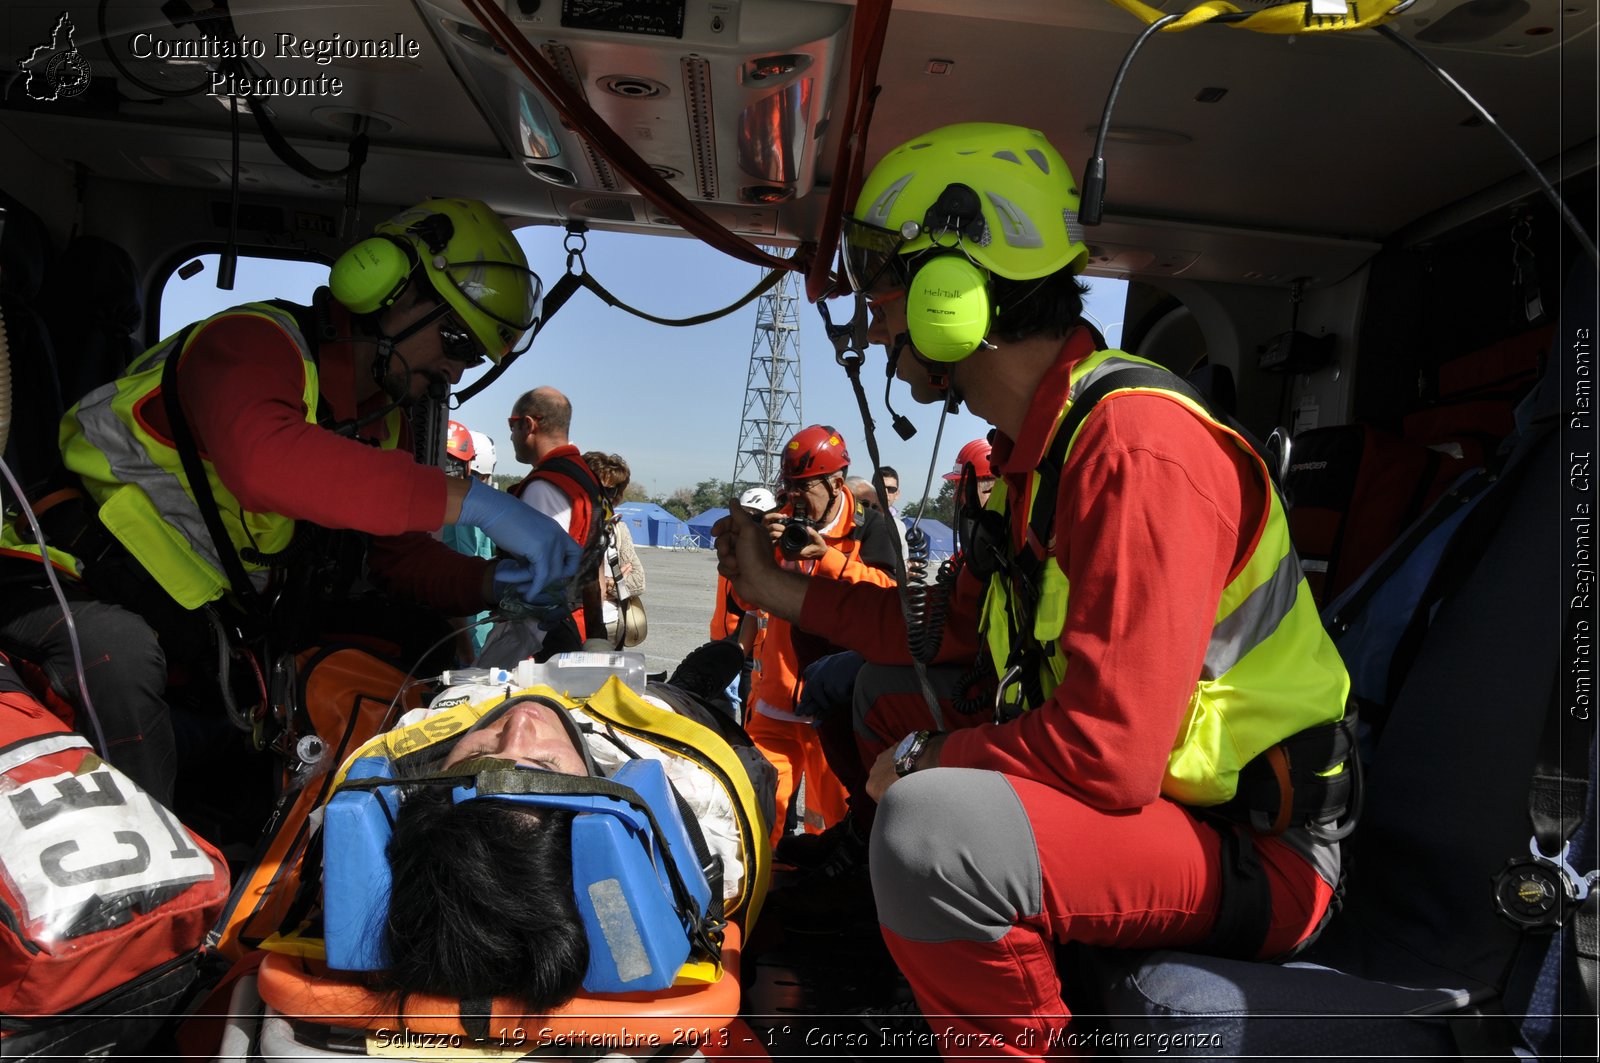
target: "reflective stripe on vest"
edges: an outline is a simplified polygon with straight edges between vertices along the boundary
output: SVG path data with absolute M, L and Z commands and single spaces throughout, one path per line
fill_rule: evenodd
M 207 325 L 223 317 L 255 316 L 273 323 L 300 355 L 305 375 L 301 398 L 308 423 L 317 424 L 318 378 L 316 360 L 292 313 L 269 304 L 255 303 L 225 311 L 193 328 L 165 339 L 136 359 L 123 376 L 87 394 L 62 420 L 60 439 L 64 465 L 79 476 L 97 507 L 102 522 L 180 605 L 191 610 L 221 596 L 230 588 L 201 512 L 183 474 L 181 458 L 172 444 L 154 434 L 142 415 L 148 404 L 161 402 L 162 370 L 180 345 L 185 353 Z M 202 458 L 210 488 L 235 551 L 247 547 L 268 556 L 288 547 L 296 521 L 278 514 L 247 511 L 223 482 L 210 461 Z M 392 411 L 386 422 L 389 434 L 381 446 L 391 450 L 398 442 L 399 411 Z M 240 559 L 256 584 L 264 586 L 266 565 Z
M 1290 540 L 1287 520 L 1264 463 L 1243 438 L 1183 396 L 1161 389 L 1142 388 L 1111 392 L 1102 403 L 1133 390 L 1160 391 L 1234 442 L 1247 455 L 1265 490 L 1269 509 L 1262 533 L 1237 575 L 1223 589 L 1201 671 L 1168 760 L 1161 793 L 1180 803 L 1209 807 L 1234 796 L 1239 770 L 1259 753 L 1299 731 L 1341 718 L 1350 685 L 1343 663 L 1323 627 Z M 1065 625 L 1070 585 L 1048 544 L 1038 544 L 1047 553 L 1041 572 L 1029 636 L 1044 649 L 1038 675 L 1046 698 L 1060 684 L 1069 665 L 1057 643 Z M 1010 577 L 1003 570 L 990 578 L 981 613 L 986 643 L 999 676 L 1005 676 L 1012 660 L 1011 618 L 1028 616 Z M 1068 403 L 1056 420 L 1059 426 L 1074 400 L 1105 374 L 1129 365 L 1155 364 L 1120 351 L 1098 351 L 1072 368 Z M 1009 529 L 1008 545 L 1015 553 L 1017 528 L 1027 526 L 1042 478 L 1035 470 L 1029 483 L 1028 513 Z M 1008 487 L 1003 479 L 997 481 L 987 507 L 1004 514 Z M 1068 445 L 1063 465 L 1068 461 L 1077 436 Z

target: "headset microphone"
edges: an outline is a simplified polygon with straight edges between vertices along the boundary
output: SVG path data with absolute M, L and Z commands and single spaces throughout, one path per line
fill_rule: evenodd
M 916 434 L 917 430 L 910 420 L 894 410 L 890 401 L 890 391 L 899 359 L 908 341 L 907 334 L 902 332 L 896 336 L 895 341 L 892 345 L 886 364 L 886 378 L 884 404 L 892 419 L 892 427 L 903 441 L 908 441 Z

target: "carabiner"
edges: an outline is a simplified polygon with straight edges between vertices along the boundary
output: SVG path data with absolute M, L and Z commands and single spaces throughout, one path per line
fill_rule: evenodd
M 834 347 L 836 360 L 844 369 L 860 368 L 865 361 L 867 318 L 865 297 L 858 292 L 853 296 L 854 308 L 850 322 L 843 324 L 835 324 L 827 308 L 827 300 L 819 300 L 816 305 L 824 321 L 826 335 Z
M 1537 836 L 1532 836 L 1530 840 L 1530 855 L 1535 862 L 1558 871 L 1567 883 L 1568 899 L 1574 903 L 1583 903 L 1587 898 L 1591 889 L 1600 881 L 1600 868 L 1585 875 L 1577 871 L 1569 862 L 1570 842 L 1563 843 L 1561 850 L 1553 857 L 1545 855 L 1541 850 Z
M 996 724 L 1002 724 L 1020 715 L 1020 699 L 1022 691 L 1022 665 L 1012 665 L 999 680 L 995 694 L 993 719 Z M 1011 702 L 1007 702 L 1006 691 L 1013 688 L 1018 691 L 1018 700 Z
M 578 275 L 587 273 L 587 267 L 583 256 L 586 250 L 586 236 L 587 226 L 581 222 L 569 223 L 563 242 L 563 249 L 567 252 L 566 269 L 568 274 Z M 573 269 L 575 262 L 579 269 Z

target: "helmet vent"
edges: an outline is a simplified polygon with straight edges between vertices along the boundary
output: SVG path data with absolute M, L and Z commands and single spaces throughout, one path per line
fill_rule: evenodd
M 1012 151 L 1003 149 L 992 154 L 994 158 L 1020 165 L 1021 161 Z
M 1050 170 L 1049 162 L 1045 154 L 1037 149 L 1027 149 L 1025 153 L 1035 164 L 1039 168 L 1042 173 L 1049 174 Z

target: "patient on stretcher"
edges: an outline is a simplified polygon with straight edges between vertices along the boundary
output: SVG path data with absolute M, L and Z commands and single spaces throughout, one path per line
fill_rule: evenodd
M 772 804 L 773 772 L 740 731 L 684 690 L 654 684 L 642 698 L 615 682 L 578 704 L 536 689 L 515 694 L 493 687 L 452 688 L 357 751 L 324 812 L 324 925 L 330 968 L 382 972 L 382 982 L 403 993 L 470 998 L 506 997 L 532 1013 L 548 1013 L 579 994 L 660 990 L 672 985 L 686 962 L 714 960 L 725 920 L 749 924 L 758 909 L 766 880 L 765 821 Z

